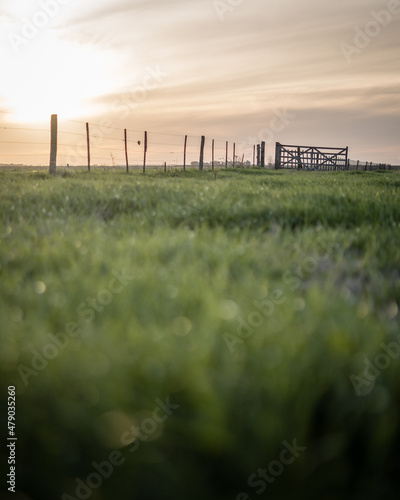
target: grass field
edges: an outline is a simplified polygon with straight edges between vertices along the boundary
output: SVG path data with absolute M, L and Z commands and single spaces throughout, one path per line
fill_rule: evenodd
M 1 338 L 2 464 L 7 462 L 7 386 L 16 387 L 16 500 L 88 499 L 99 500 L 238 500 L 271 499 L 395 499 L 399 495 L 400 437 L 399 321 L 400 285 L 400 172 L 310 173 L 231 169 L 217 172 L 159 172 L 126 174 L 121 172 L 64 173 L 51 178 L 47 173 L 0 172 L 0 296 Z M 2 487 L 9 487 L 3 474 Z

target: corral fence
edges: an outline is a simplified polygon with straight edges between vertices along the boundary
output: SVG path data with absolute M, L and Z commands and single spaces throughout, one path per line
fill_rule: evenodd
M 330 171 L 363 170 L 363 171 L 380 170 L 398 170 L 400 167 L 393 167 L 389 164 L 355 161 L 349 160 L 349 147 L 344 147 L 340 148 L 307 146 L 287 145 L 283 145 L 277 141 L 275 155 L 275 169 L 288 169 Z
M 342 148 L 323 147 L 303 146 L 283 145 L 278 142 L 276 145 L 276 152 L 275 169 L 289 169 L 326 170 L 330 171 L 343 170 L 347 170 L 348 164 L 348 147 Z

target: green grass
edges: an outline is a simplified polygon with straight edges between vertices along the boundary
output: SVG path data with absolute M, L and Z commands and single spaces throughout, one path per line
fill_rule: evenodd
M 17 499 L 54 500 L 67 494 L 76 499 L 77 477 L 84 481 L 94 471 L 92 463 L 104 462 L 117 448 L 125 461 L 91 495 L 92 500 L 171 499 L 217 500 L 266 498 L 397 499 L 399 491 L 400 401 L 399 356 L 376 374 L 375 381 L 353 382 L 364 370 L 365 362 L 385 353 L 381 344 L 399 343 L 400 263 L 400 174 L 396 172 L 294 173 L 229 169 L 214 173 L 193 171 L 164 173 L 76 172 L 51 177 L 43 173 L 0 171 L 0 285 L 2 414 L 6 415 L 7 386 L 17 388 Z M 284 441 L 294 441 L 307 449 L 268 486 L 261 497 L 247 482 L 249 477 L 279 457 Z M 168 398 L 178 407 L 134 450 L 120 440 L 133 424 L 144 425 L 159 401 Z M 32 358 L 53 342 L 49 335 L 65 331 L 67 324 L 74 334 L 43 369 L 32 370 Z M 132 275 L 116 294 L 108 292 L 114 272 Z M 108 304 L 90 306 L 87 299 L 99 296 Z M 262 315 L 257 307 L 264 300 L 269 313 Z M 7 428 L 4 417 L 1 432 L 5 442 Z M 0 452 L 6 461 L 6 444 Z

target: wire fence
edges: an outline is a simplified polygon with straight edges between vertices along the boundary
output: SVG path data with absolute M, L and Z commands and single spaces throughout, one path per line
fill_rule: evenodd
M 400 166 L 383 163 L 366 162 L 358 160 L 358 161 L 353 160 L 349 160 L 349 165 L 347 170 L 364 171 L 388 170 L 400 170 Z
M 98 123 L 89 123 L 82 121 L 64 119 L 58 122 L 57 139 L 57 166 L 66 168 L 121 169 L 142 169 L 145 160 L 146 168 L 199 168 L 202 145 L 202 138 L 198 136 L 179 134 L 118 128 L 114 126 L 107 120 L 102 120 Z M 32 128 L 27 125 L 20 126 L 5 119 L 7 112 L 0 111 L 0 168 L 31 167 L 48 168 L 50 155 L 50 129 L 46 123 Z M 219 168 L 229 166 L 241 166 L 245 167 L 260 166 L 275 168 L 271 156 L 269 162 L 265 164 L 265 150 L 260 158 L 260 145 L 204 137 L 204 168 Z M 394 166 L 386 164 L 349 160 L 347 169 L 364 171 L 393 169 L 400 170 L 400 166 Z
M 96 124 L 64 119 L 58 123 L 57 138 L 57 167 L 94 168 L 126 168 L 127 163 L 131 169 L 142 168 L 144 159 L 145 131 L 114 127 L 106 120 Z M 0 166 L 48 166 L 50 154 L 50 129 L 43 127 L 33 128 L 4 124 L 0 123 Z M 163 167 L 198 167 L 200 159 L 201 137 L 151 131 L 147 131 L 146 166 L 150 168 Z M 204 167 L 251 166 L 255 163 L 255 145 L 205 137 L 204 147 Z

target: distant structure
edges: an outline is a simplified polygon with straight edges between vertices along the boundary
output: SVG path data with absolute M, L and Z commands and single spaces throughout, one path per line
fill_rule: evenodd
M 283 145 L 276 142 L 275 169 L 295 169 L 318 170 L 348 170 L 348 147 L 342 148 L 321 147 L 303 146 Z

